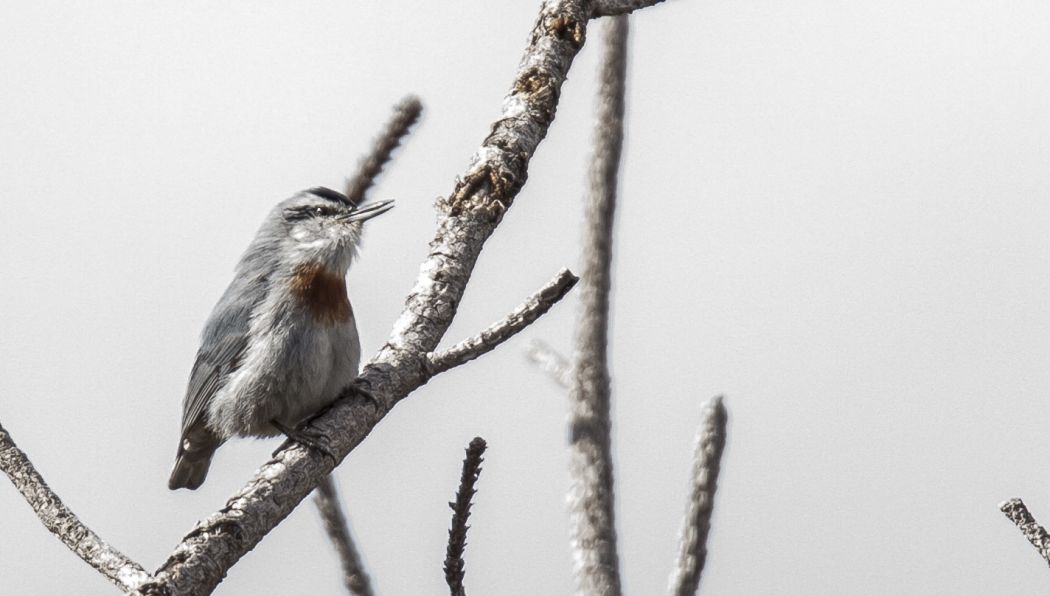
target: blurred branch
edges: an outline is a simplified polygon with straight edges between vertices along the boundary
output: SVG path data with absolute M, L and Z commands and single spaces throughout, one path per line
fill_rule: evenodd
M 560 386 L 567 389 L 571 387 L 573 381 L 571 363 L 563 356 L 547 344 L 538 340 L 534 340 L 529 343 L 526 352 L 526 356 L 530 362 L 534 364 L 551 378 Z
M 46 528 L 62 541 L 74 553 L 124 591 L 133 591 L 151 577 L 140 565 L 109 545 L 79 520 L 76 516 L 49 487 L 25 454 L 17 446 L 8 432 L 0 424 L 0 467 L 29 504 Z
M 368 575 L 352 538 L 347 520 L 343 513 L 334 478 L 331 473 L 318 485 L 313 499 L 321 516 L 324 528 L 339 556 L 343 572 L 343 580 L 349 594 L 353 596 L 374 596 Z
M 421 114 L 422 104 L 418 98 L 410 95 L 402 99 L 394 108 L 394 113 L 379 136 L 374 140 L 372 148 L 360 162 L 356 172 L 346 185 L 346 195 L 353 204 L 358 205 L 364 201 L 366 193 L 391 157 L 394 150 Z M 328 475 L 318 486 L 314 501 L 319 511 L 325 528 L 340 558 L 344 574 L 344 582 L 351 595 L 371 596 L 372 592 L 368 577 L 351 537 L 348 523 L 341 509 L 333 479 Z
M 1040 556 L 1050 564 L 1050 536 L 1044 528 L 1037 523 L 1021 499 L 1015 498 L 1002 502 L 999 506 L 1000 510 L 1019 528 L 1025 537 L 1039 552 Z
M 567 269 L 562 269 L 554 278 L 503 319 L 493 324 L 478 334 L 461 342 L 442 352 L 427 354 L 427 365 L 431 375 L 435 375 L 470 361 L 490 351 L 535 321 L 565 296 L 579 280 Z
M 480 437 L 475 437 L 467 447 L 459 485 L 454 502 L 448 503 L 453 512 L 444 567 L 446 581 L 449 586 L 451 596 L 466 596 L 463 581 L 465 573 L 465 564 L 463 556 L 465 550 L 468 527 L 467 523 L 470 515 L 471 500 L 476 493 L 474 486 L 480 476 L 484 453 L 487 447 L 486 442 Z
M 356 173 L 346 184 L 346 195 L 354 205 L 363 203 L 367 190 L 371 187 L 403 137 L 407 135 L 411 126 L 416 122 L 422 110 L 422 104 L 416 96 L 406 96 L 395 106 L 393 115 L 379 137 L 374 140 L 373 147 L 360 162 Z
M 663 2 L 665 0 L 595 0 L 592 4 L 592 17 L 596 17 L 625 15 L 637 10 Z
M 701 411 L 701 422 L 697 436 L 691 480 L 691 493 L 680 537 L 677 565 L 671 577 L 670 593 L 675 596 L 692 596 L 697 592 L 707 553 L 706 544 L 720 468 L 720 462 L 726 439 L 727 414 L 721 395 L 707 402 Z
M 571 487 L 569 497 L 577 593 L 588 595 L 614 596 L 621 593 L 614 515 L 614 487 L 611 452 L 610 385 L 607 354 L 613 229 L 618 173 L 622 147 L 628 25 L 626 16 L 608 20 L 604 36 L 594 148 L 589 178 L 580 297 L 582 307 L 578 321 L 574 370 L 575 382 L 571 391 L 570 450 Z

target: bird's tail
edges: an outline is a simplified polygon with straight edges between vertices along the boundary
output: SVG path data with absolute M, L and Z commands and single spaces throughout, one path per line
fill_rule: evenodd
M 200 487 L 206 478 L 214 452 L 218 445 L 208 445 L 201 448 L 184 449 L 180 446 L 168 483 L 169 489 L 174 490 L 181 488 L 186 488 L 194 490 Z

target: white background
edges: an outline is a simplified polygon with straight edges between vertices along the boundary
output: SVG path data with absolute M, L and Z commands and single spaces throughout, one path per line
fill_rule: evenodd
M 624 581 L 629 594 L 661 594 L 673 559 L 700 403 L 723 392 L 732 418 L 702 588 L 710 594 L 1042 594 L 1047 586 L 1046 565 L 996 507 L 1003 498 L 1022 496 L 1042 521 L 1050 524 L 1050 399 L 1050 140 L 1050 4 L 1035 1 L 727 2 L 673 0 L 632 17 L 627 139 L 614 280 L 613 364 L 618 524 Z M 383 342 L 432 238 L 435 196 L 448 194 L 497 115 L 537 12 L 538 2 L 341 2 L 8 2 L 0 19 L 0 420 L 72 509 L 111 543 L 152 570 L 198 519 L 220 508 L 266 458 L 278 441 L 237 441 L 222 448 L 201 491 L 169 492 L 165 485 L 176 446 L 181 401 L 200 329 L 260 221 L 275 202 L 307 186 L 340 186 L 402 94 L 417 93 L 426 103 L 425 117 L 372 196 L 399 200 L 396 210 L 370 224 L 362 257 L 347 278 L 367 355 Z M 467 591 L 480 594 L 568 594 L 572 585 L 566 514 L 565 394 L 522 357 L 526 340 L 538 337 L 568 353 L 575 302 L 571 297 L 533 327 L 484 359 L 436 379 L 398 406 L 337 471 L 354 529 L 380 594 L 444 594 L 441 564 L 462 449 L 477 434 L 490 442 L 467 549 Z M 558 118 L 534 159 L 527 185 L 481 259 L 446 344 L 471 334 L 501 316 L 565 265 L 576 266 L 599 27 L 594 27 L 564 89 Z M 6 594 L 112 594 L 113 588 L 45 531 L 13 488 L 0 486 L 0 591 Z M 337 562 L 307 502 L 232 570 L 220 594 L 341 594 Z

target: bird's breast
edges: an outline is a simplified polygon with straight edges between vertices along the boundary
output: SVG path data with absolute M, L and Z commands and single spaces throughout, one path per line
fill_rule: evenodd
M 291 292 L 293 297 L 304 305 L 310 314 L 317 322 L 330 326 L 350 320 L 354 314 L 347 295 L 344 275 L 328 270 L 322 263 L 312 262 L 299 265 L 294 269 L 291 281 Z

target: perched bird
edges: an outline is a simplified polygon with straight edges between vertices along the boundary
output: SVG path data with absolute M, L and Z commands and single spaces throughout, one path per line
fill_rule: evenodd
M 356 206 L 343 194 L 326 188 L 311 188 L 278 204 L 267 217 L 235 269 L 235 276 L 207 320 L 183 404 L 181 439 L 168 487 L 196 489 L 204 482 L 214 451 L 233 436 L 269 437 L 283 433 L 298 439 L 293 427 L 331 402 L 358 374 L 360 344 L 354 314 L 346 292 L 345 275 L 356 254 L 364 222 L 393 208 L 390 200 Z

